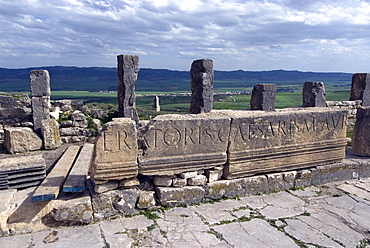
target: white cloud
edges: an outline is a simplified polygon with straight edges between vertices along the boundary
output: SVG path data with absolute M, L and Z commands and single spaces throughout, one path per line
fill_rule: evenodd
M 204 58 L 214 58 L 216 69 L 227 70 L 241 69 L 250 70 L 288 69 L 334 71 L 365 71 L 370 61 L 370 33 L 368 27 L 370 23 L 370 1 L 360 0 L 347 1 L 341 0 L 307 0 L 303 1 L 289 0 L 244 1 L 218 0 L 180 0 L 176 1 L 158 0 L 57 0 L 43 1 L 39 0 L 5 1 L 0 6 L 0 54 L 0 67 L 22 67 L 50 65 L 103 66 L 116 66 L 116 54 L 140 54 L 141 67 L 163 68 L 187 70 L 193 59 Z

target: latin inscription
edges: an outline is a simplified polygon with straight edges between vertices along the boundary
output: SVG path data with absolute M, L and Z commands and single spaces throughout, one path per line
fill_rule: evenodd
M 104 145 L 104 151 L 112 151 L 112 152 L 124 150 L 130 149 L 129 150 L 133 149 L 133 148 L 129 139 L 127 132 L 123 131 L 107 132 L 108 131 L 104 132 L 104 141 L 103 139 Z
M 346 116 L 344 115 L 337 116 L 331 115 L 324 118 L 318 118 L 296 119 L 278 120 L 274 122 L 267 120 L 261 121 L 257 123 L 242 122 L 234 126 L 232 134 L 233 134 L 232 139 L 235 141 L 240 138 L 245 141 L 253 139 L 266 139 L 278 137 L 291 136 L 295 134 L 304 133 L 326 132 L 331 131 L 337 129 L 341 129 L 345 128 Z
M 210 144 L 210 145 L 214 142 L 221 143 L 228 142 L 229 130 L 229 126 L 223 126 L 212 129 L 206 127 L 200 126 L 194 127 L 185 127 L 181 128 L 173 127 L 165 129 L 151 129 L 144 137 L 145 144 L 150 148 L 165 146 L 172 147 L 194 145 Z

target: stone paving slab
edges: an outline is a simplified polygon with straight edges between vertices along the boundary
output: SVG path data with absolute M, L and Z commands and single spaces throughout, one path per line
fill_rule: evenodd
M 101 247 L 187 247 L 244 247 L 359 247 L 370 247 L 370 201 L 360 197 L 370 190 L 367 184 L 362 183 L 369 181 L 352 180 L 345 182 L 340 182 L 275 193 L 243 197 L 210 203 L 196 204 L 190 206 L 146 211 L 134 216 L 105 221 L 85 226 L 56 228 L 57 234 L 53 236 L 53 229 L 41 232 L 0 238 L 0 247 Z M 46 238 L 53 242 L 45 244 Z M 355 187 L 356 191 L 351 190 Z
M 73 248 L 79 248 L 84 247 L 95 248 L 99 248 L 106 247 L 105 243 L 101 236 L 101 232 L 98 225 L 89 225 L 91 226 L 77 227 L 72 227 L 62 228 L 57 230 L 58 232 L 56 236 L 57 240 L 51 243 L 44 243 L 44 241 L 51 231 L 45 231 L 37 233 L 32 234 L 32 247 L 39 247 L 66 248 L 64 247 Z

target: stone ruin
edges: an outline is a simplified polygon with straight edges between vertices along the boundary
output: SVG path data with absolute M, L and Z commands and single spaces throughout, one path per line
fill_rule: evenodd
M 353 135 L 353 150 L 356 155 L 369 156 L 368 131 L 368 109 L 361 107 L 361 102 L 366 100 L 366 94 L 352 101 L 327 102 L 323 82 L 306 82 L 303 91 L 303 108 L 275 109 L 276 85 L 255 85 L 251 103 L 252 110 L 212 110 L 214 73 L 212 60 L 195 60 L 191 68 L 191 84 L 192 92 L 190 114 L 160 115 L 148 121 L 140 122 L 136 114 L 134 86 L 138 70 L 138 56 L 118 55 L 118 94 L 120 116 L 105 124 L 102 128 L 96 122 L 97 138 L 89 140 L 89 122 L 85 114 L 86 109 L 81 102 L 67 100 L 50 102 L 50 79 L 46 71 L 31 71 L 31 99 L 22 98 L 28 105 L 22 103 L 20 109 L 27 113 L 32 109 L 34 116 L 25 116 L 23 123 L 32 123 L 19 127 L 7 126 L 4 114 L 0 118 L 6 126 L 4 135 L 6 147 L 9 152 L 17 152 L 41 149 L 56 149 L 62 142 L 91 141 L 91 156 L 75 159 L 90 165 L 91 180 L 86 180 L 86 171 L 82 177 L 87 191 L 74 197 L 68 196 L 69 201 L 57 200 L 47 209 L 40 212 L 48 213 L 57 221 L 73 224 L 87 224 L 96 220 L 137 213 L 141 209 L 152 209 L 160 206 L 177 206 L 230 197 L 269 192 L 330 182 L 370 176 L 370 167 L 367 163 L 344 160 L 347 143 L 346 135 L 348 118 L 357 115 L 357 120 Z M 40 184 L 46 175 L 46 166 L 41 156 L 27 156 L 28 164 L 16 158 L 9 163 L 8 169 L 0 168 L 0 189 L 21 189 Z M 7 113 L 8 102 L 20 103 L 9 99 L 2 104 L 1 113 Z M 55 120 L 68 113 L 71 119 L 57 124 Z M 16 138 L 21 129 L 27 141 Z M 0 231 L 7 227 L 0 219 Z M 73 182 L 67 192 L 75 192 Z M 14 148 L 23 146 L 27 147 L 20 150 Z M 21 227 L 18 232 L 23 232 L 25 227 Z M 97 111 L 95 117 L 102 116 Z

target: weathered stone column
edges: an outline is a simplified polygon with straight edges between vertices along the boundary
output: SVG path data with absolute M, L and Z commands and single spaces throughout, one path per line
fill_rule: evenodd
M 139 69 L 139 55 L 118 55 L 117 60 L 118 64 L 117 69 L 119 81 L 118 86 L 118 101 L 119 117 L 125 117 L 130 118 L 137 123 L 139 122 L 138 114 L 137 113 L 136 108 L 135 82 L 136 82 Z
M 34 70 L 30 72 L 30 89 L 32 100 L 32 106 L 33 118 L 34 130 L 37 134 L 41 134 L 41 129 L 40 131 L 42 121 L 45 120 L 50 119 L 50 78 L 49 74 L 47 70 Z
M 370 106 L 370 73 L 355 73 L 357 74 L 353 74 L 352 78 L 351 91 L 350 100 L 362 100 L 362 105 L 365 106 Z
M 156 95 L 153 99 L 153 103 L 152 110 L 157 111 L 155 112 L 160 112 L 160 106 L 159 97 Z
M 191 89 L 192 93 L 191 98 L 190 113 L 194 114 L 203 113 L 207 113 L 212 110 L 213 96 L 214 73 L 213 68 L 213 60 L 209 59 L 203 59 L 199 60 L 196 60 L 192 63 L 190 72 L 191 78 Z
M 250 102 L 252 111 L 253 110 L 275 111 L 276 88 L 276 84 L 255 84 L 253 88 Z
M 370 156 L 370 138 L 369 140 L 370 134 L 370 107 L 361 107 L 357 109 L 356 120 L 352 135 L 352 150 L 354 154 L 362 156 Z
M 323 82 L 305 82 L 303 88 L 302 92 L 303 102 L 303 107 L 326 107 L 326 95 L 325 91 L 324 84 Z

